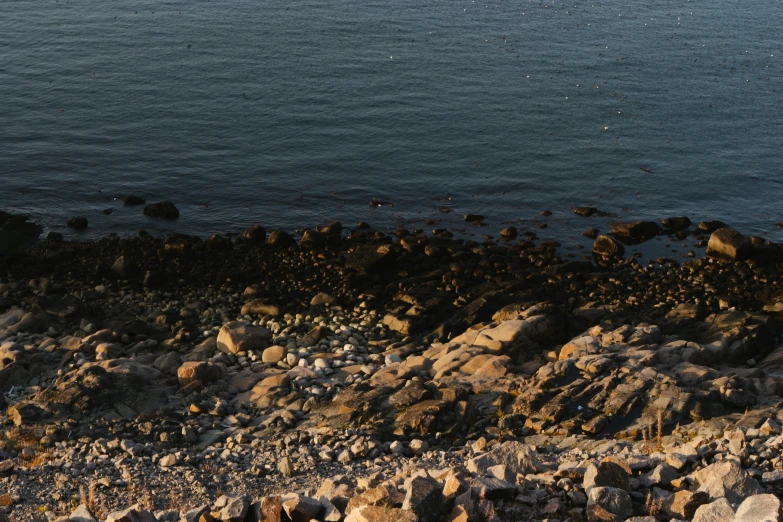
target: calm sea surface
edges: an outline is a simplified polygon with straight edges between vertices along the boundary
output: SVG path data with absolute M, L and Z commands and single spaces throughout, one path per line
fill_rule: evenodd
M 606 226 L 611 219 L 589 221 L 571 214 L 573 205 L 592 205 L 631 220 L 676 215 L 720 219 L 745 231 L 783 241 L 783 231 L 773 225 L 783 219 L 783 3 L 757 0 L 562 1 L 378 0 L 0 0 L 0 209 L 30 213 L 50 230 L 66 231 L 66 218 L 82 214 L 91 221 L 86 237 L 117 233 L 179 231 L 203 235 L 238 230 L 250 223 L 293 229 L 338 219 L 349 225 L 363 219 L 378 227 L 422 227 L 427 218 L 478 234 L 495 234 L 505 224 L 550 224 L 541 236 L 574 237 L 590 225 Z M 114 198 L 132 193 L 152 201 L 173 200 L 182 216 L 174 224 L 150 220 Z M 466 212 L 484 213 L 490 226 L 477 230 L 460 219 Z M 394 205 L 370 209 L 373 197 Z M 548 219 L 539 215 L 545 208 L 555 213 Z

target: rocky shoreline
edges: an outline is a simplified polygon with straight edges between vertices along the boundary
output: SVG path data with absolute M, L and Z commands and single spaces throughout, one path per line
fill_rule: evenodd
M 783 248 L 760 238 L 746 237 L 715 221 L 693 225 L 685 217 L 660 222 L 613 223 L 611 235 L 596 235 L 591 259 L 565 257 L 554 242 L 506 228 L 500 241 L 477 242 L 449 237 L 448 231 L 381 233 L 362 225 L 348 232 L 338 222 L 293 235 L 253 226 L 238 236 L 111 237 L 92 242 L 66 241 L 54 234 L 39 242 L 3 248 L 0 258 L 0 379 L 4 434 L 0 443 L 0 511 L 9 520 L 253 522 L 348 521 L 685 520 L 710 521 L 779 520 L 783 462 L 780 458 L 783 382 L 781 335 Z M 710 255 L 687 260 L 623 258 L 623 247 L 659 236 L 675 241 L 695 236 Z

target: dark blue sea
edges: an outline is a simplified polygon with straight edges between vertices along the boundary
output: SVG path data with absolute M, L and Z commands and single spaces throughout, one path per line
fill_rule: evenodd
M 722 220 L 744 231 L 783 241 L 783 163 L 783 3 L 757 0 L 553 1 L 393 0 L 0 0 L 0 209 L 28 213 L 50 230 L 85 236 L 177 231 L 202 235 L 235 231 L 254 223 L 291 230 L 341 220 L 349 227 L 363 219 L 378 228 L 453 228 L 469 235 L 493 235 L 509 223 L 534 230 L 543 238 L 576 239 L 593 224 L 605 230 L 612 218 L 588 219 L 574 216 L 571 207 L 589 204 L 627 220 L 678 215 Z M 132 193 L 151 201 L 172 200 L 182 212 L 177 222 L 152 221 L 115 198 Z M 69 232 L 64 223 L 71 216 L 86 216 L 91 224 L 84 233 Z M 476 228 L 461 219 L 468 211 L 486 215 L 487 227 Z M 393 204 L 370 208 L 373 197 Z

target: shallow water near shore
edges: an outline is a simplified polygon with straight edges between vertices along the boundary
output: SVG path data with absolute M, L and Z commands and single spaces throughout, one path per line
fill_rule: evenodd
M 365 220 L 377 227 L 455 227 L 469 235 L 496 234 L 506 223 L 536 230 L 542 238 L 571 238 L 592 225 L 607 231 L 610 219 L 586 220 L 570 213 L 571 206 L 592 205 L 628 220 L 679 215 L 722 220 L 746 232 L 781 241 L 783 104 L 780 103 L 783 5 L 751 1 L 666 1 L 643 3 L 4 0 L 0 5 L 0 191 L 3 209 L 30 214 L 49 229 L 66 232 L 65 220 L 82 214 L 91 224 L 83 237 L 142 229 L 204 235 L 258 222 L 268 227 L 298 228 L 338 220 Z M 114 198 L 133 193 L 152 201 L 173 200 L 182 212 L 173 224 L 148 219 Z M 488 228 L 475 228 L 460 219 L 468 211 L 487 215 Z M 374 209 L 367 205 L 375 197 L 394 204 Z

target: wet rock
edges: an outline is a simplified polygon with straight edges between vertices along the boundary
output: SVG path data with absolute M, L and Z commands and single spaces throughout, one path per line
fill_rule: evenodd
M 592 251 L 596 254 L 607 258 L 622 255 L 624 252 L 624 246 L 614 239 L 608 236 L 602 235 L 603 236 L 598 236 L 593 244 Z
M 500 233 L 501 237 L 505 239 L 513 239 L 517 237 L 518 236 L 518 232 L 516 228 L 512 226 L 510 226 L 501 230 Z
M 577 207 L 573 209 L 574 213 L 580 216 L 589 217 L 594 215 L 599 212 L 597 208 L 591 207 Z
M 144 207 L 143 214 L 149 217 L 160 218 L 171 220 L 177 219 L 180 214 L 178 208 L 170 201 L 164 201 L 162 202 L 150 204 Z
M 688 217 L 682 216 L 676 216 L 674 217 L 670 217 L 664 218 L 661 222 L 664 227 L 676 230 L 683 230 L 691 225 L 691 221 Z
M 712 220 L 710 221 L 706 221 L 698 223 L 697 229 L 699 232 L 710 233 L 723 228 L 727 228 L 726 224 L 720 221 L 716 220 Z
M 324 247 L 326 243 L 326 235 L 320 232 L 313 230 L 305 230 L 301 237 L 300 244 L 303 248 L 316 249 L 320 249 Z
M 484 221 L 485 217 L 485 216 L 478 214 L 474 214 L 470 213 L 464 215 L 464 220 L 467 222 L 472 222 L 470 223 Z
M 242 234 L 242 239 L 249 242 L 254 243 L 264 243 L 266 239 L 266 232 L 265 228 L 259 225 L 252 225 L 245 230 Z
M 132 506 L 132 507 L 124 510 L 111 513 L 107 516 L 105 522 L 158 522 L 152 513 L 137 506 Z
M 83 217 L 72 217 L 67 222 L 67 226 L 73 228 L 77 230 L 82 230 L 88 228 L 88 222 L 87 218 Z
M 593 227 L 586 230 L 582 233 L 583 236 L 588 238 L 595 239 L 599 236 L 600 232 L 601 231 L 597 228 Z
M 128 195 L 122 197 L 123 204 L 126 206 L 136 206 L 141 205 L 146 203 L 145 199 L 135 195 Z
M 275 230 L 270 233 L 268 238 L 267 243 L 271 246 L 279 248 L 288 248 L 296 246 L 296 241 L 291 235 L 286 232 L 282 230 Z
M 741 260 L 746 258 L 750 253 L 752 246 L 750 240 L 745 236 L 734 230 L 726 228 L 721 228 L 712 233 L 707 248 L 707 255 L 713 257 L 724 260 Z
M 635 222 L 617 222 L 611 223 L 611 229 L 613 234 L 618 238 L 624 241 L 632 243 L 636 243 L 648 240 L 660 233 L 660 227 L 657 223 L 650 221 L 639 221 Z

